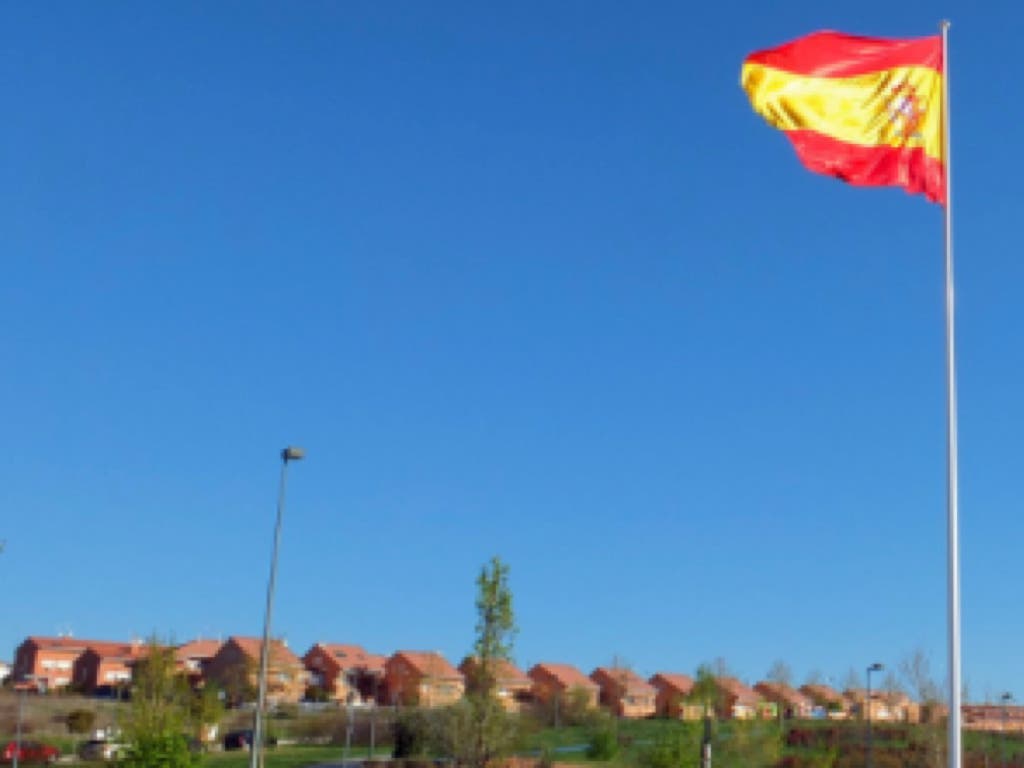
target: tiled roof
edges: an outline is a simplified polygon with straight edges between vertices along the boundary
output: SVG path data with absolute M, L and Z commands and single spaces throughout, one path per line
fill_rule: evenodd
M 693 688 L 694 682 L 688 675 L 677 673 L 671 673 L 664 672 L 656 674 L 650 678 L 649 682 L 658 689 L 667 689 L 671 692 L 679 695 L 686 696 L 690 694 Z
M 632 695 L 644 695 L 653 696 L 656 692 L 654 687 L 630 669 L 623 667 L 616 668 L 610 667 L 597 667 L 591 675 L 591 679 L 600 685 L 600 679 L 606 679 L 616 686 L 624 689 L 624 693 Z
M 419 651 L 397 651 L 391 659 L 402 659 L 412 668 L 422 676 L 437 679 L 462 679 L 462 674 L 451 665 L 440 653 Z
M 729 695 L 735 698 L 737 704 L 749 706 L 755 706 L 761 699 L 755 691 L 734 677 L 717 677 L 716 682 L 719 689 Z
M 318 643 L 317 645 L 325 652 L 334 659 L 341 669 L 358 668 L 373 672 L 382 672 L 387 658 L 381 655 L 368 653 L 365 649 L 358 645 L 352 644 Z
M 847 702 L 843 695 L 827 685 L 821 684 L 805 684 L 798 689 L 817 703 L 845 705 Z
M 581 687 L 592 691 L 598 687 L 594 682 L 573 666 L 566 664 L 542 662 L 533 666 L 528 674 L 532 679 L 536 673 L 545 674 L 553 679 L 564 688 Z
M 495 680 L 500 684 L 507 686 L 528 686 L 531 682 L 529 677 L 510 661 L 503 659 L 497 659 L 493 661 Z M 469 676 L 476 665 L 476 658 L 468 655 L 459 666 L 459 670 Z
M 805 708 L 811 707 L 812 703 L 809 697 L 786 684 L 774 681 L 761 681 L 755 685 L 755 690 L 770 700 L 779 703 L 792 707 Z
M 177 660 L 182 661 L 189 659 L 211 659 L 217 652 L 222 644 L 220 641 L 209 639 L 197 639 L 178 646 L 175 650 L 175 656 Z
M 71 652 L 75 651 L 84 652 L 88 647 L 97 648 L 116 645 L 122 646 L 131 644 L 108 641 L 98 641 L 65 636 L 58 637 L 36 636 L 28 636 L 27 641 L 31 642 L 41 649 L 54 651 L 65 650 Z
M 270 645 L 269 662 L 285 665 L 301 666 L 300 659 L 280 640 L 272 639 Z M 262 640 L 258 638 L 233 636 L 228 639 L 240 648 L 244 654 L 255 661 L 259 660 L 262 647 Z

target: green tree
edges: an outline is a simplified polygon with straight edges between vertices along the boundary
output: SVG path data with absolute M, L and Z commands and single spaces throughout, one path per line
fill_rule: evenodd
M 474 768 L 483 768 L 488 762 L 510 750 L 516 738 L 516 722 L 506 711 L 497 697 L 497 673 L 499 663 L 510 660 L 516 632 L 511 591 L 508 583 L 509 567 L 496 556 L 482 568 L 477 580 L 477 618 L 473 666 L 465 700 L 449 708 L 446 730 L 449 749 L 459 763 Z
M 694 684 L 688 700 L 703 706 L 705 717 L 717 711 L 720 701 L 720 693 L 712 667 L 705 663 L 699 666 L 695 673 Z
M 160 645 L 154 638 L 150 640 L 147 653 L 136 665 L 133 681 L 131 708 L 124 728 L 125 752 L 119 763 L 122 768 L 193 768 L 199 759 L 190 751 L 186 731 L 190 719 L 189 712 L 192 695 L 184 678 L 177 673 L 173 648 Z

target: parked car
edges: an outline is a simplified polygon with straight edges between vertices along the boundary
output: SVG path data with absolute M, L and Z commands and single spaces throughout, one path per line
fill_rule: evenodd
M 225 750 L 249 749 L 253 741 L 253 731 L 250 729 L 245 729 L 227 732 L 223 738 L 223 746 Z M 272 747 L 276 746 L 277 742 L 276 738 L 272 737 L 265 737 L 264 745 Z
M 18 763 L 53 763 L 60 757 L 60 750 L 54 746 L 35 741 L 22 740 L 19 747 L 17 742 L 13 741 L 7 743 L 4 747 L 2 754 L 2 761 L 6 763 L 12 762 L 17 754 Z
M 91 761 L 104 761 L 113 760 L 121 756 L 124 748 L 122 744 L 102 739 L 94 739 L 86 742 L 79 749 L 78 754 L 81 759 Z

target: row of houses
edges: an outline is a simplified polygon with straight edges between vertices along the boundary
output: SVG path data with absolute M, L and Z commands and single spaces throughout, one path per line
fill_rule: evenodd
M 734 677 L 719 676 L 696 698 L 694 679 L 683 673 L 659 672 L 646 680 L 628 668 L 597 667 L 588 676 L 570 664 L 541 662 L 524 672 L 508 661 L 500 661 L 494 671 L 497 697 L 510 712 L 530 705 L 604 707 L 619 717 L 638 718 L 657 716 L 685 719 L 703 718 L 706 705 L 721 719 L 788 718 L 869 718 L 882 722 L 918 722 L 944 713 L 927 711 L 903 693 L 855 689 L 839 692 L 825 685 L 804 685 L 798 689 L 780 682 L 762 681 L 751 687 Z M 273 703 L 294 703 L 314 695 L 349 705 L 446 706 L 461 699 L 476 678 L 476 660 L 467 656 L 457 668 L 436 651 L 399 651 L 389 656 L 370 653 L 354 644 L 316 643 L 300 658 L 281 640 L 272 641 L 268 652 L 268 699 Z M 86 694 L 126 684 L 150 648 L 139 640 L 129 643 L 31 636 L 17 648 L 11 673 L 16 686 L 42 691 L 72 687 Z M 258 638 L 231 636 L 226 641 L 196 640 L 173 647 L 176 666 L 194 686 L 215 685 L 236 701 L 251 701 L 255 690 L 262 643 Z M 979 729 L 1024 731 L 1024 707 L 975 706 L 965 708 L 965 725 Z

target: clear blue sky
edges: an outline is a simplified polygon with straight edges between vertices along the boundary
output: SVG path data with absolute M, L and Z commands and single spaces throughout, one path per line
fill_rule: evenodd
M 281 446 L 294 441 L 309 453 L 291 472 L 274 625 L 300 652 L 317 640 L 361 643 L 374 652 L 437 648 L 455 661 L 472 645 L 475 573 L 493 553 L 510 563 L 519 625 L 518 662 L 568 661 L 587 671 L 618 654 L 641 672 L 686 671 L 720 656 L 744 679 L 760 679 L 774 659 L 840 679 L 878 659 L 892 666 L 916 647 L 928 651 L 938 676 L 945 675 L 945 452 L 941 209 L 898 190 L 857 190 L 802 170 L 784 138 L 751 112 L 737 83 L 743 55 L 823 27 L 884 36 L 932 35 L 943 15 L 951 18 L 961 411 L 964 674 L 973 700 L 1008 689 L 1024 699 L 1018 576 L 1024 371 L 1019 318 L 1021 185 L 1018 3 L 709 4 L 588 2 L 407 2 L 6 4 L 1 12 L 0 186 L 3 470 L 1 659 L 25 636 L 69 630 L 82 637 L 257 635 L 261 628 Z

